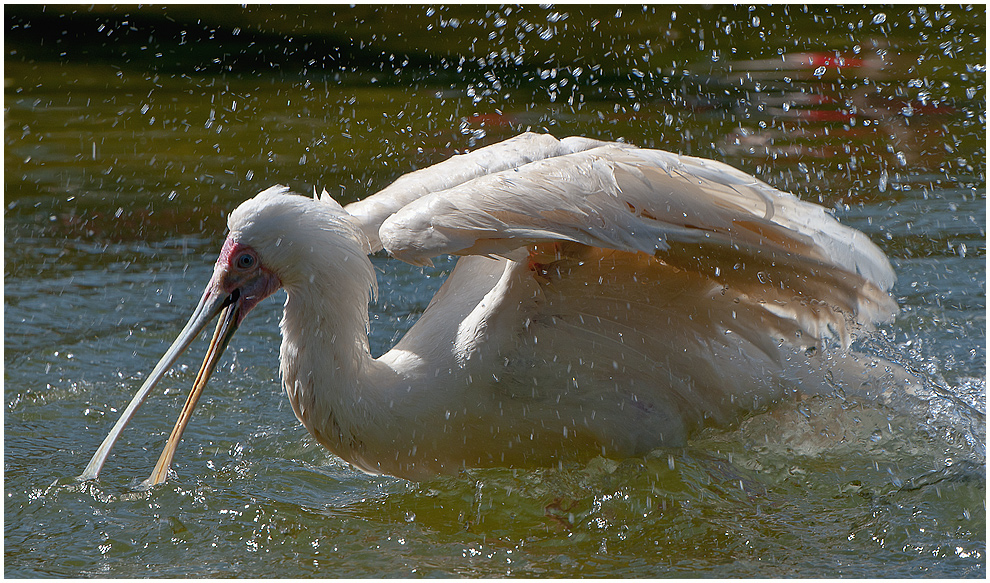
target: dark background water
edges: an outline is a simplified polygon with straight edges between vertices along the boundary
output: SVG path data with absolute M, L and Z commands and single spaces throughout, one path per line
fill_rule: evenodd
M 294 576 L 983 576 L 985 572 L 985 429 L 965 404 L 985 412 L 986 7 L 461 6 L 453 7 L 186 6 L 137 8 L 5 6 L 4 355 L 4 574 L 9 577 Z M 277 382 L 278 301 L 267 301 L 244 327 L 213 381 L 177 455 L 175 479 L 148 493 L 133 492 L 132 481 L 148 474 L 190 384 L 197 355 L 191 354 L 144 407 L 96 484 L 72 481 L 191 310 L 211 270 L 230 208 L 274 182 L 305 192 L 324 187 L 344 203 L 371 194 L 403 173 L 527 130 L 612 139 L 722 160 L 835 211 L 840 220 L 866 232 L 893 260 L 900 317 L 861 349 L 883 353 L 915 370 L 946 395 L 915 419 L 874 406 L 825 399 L 785 403 L 736 427 L 707 431 L 684 449 L 658 451 L 642 460 L 598 460 L 581 469 L 476 471 L 419 484 L 359 474 L 317 446 L 294 419 Z M 425 307 L 451 263 L 426 271 L 377 256 L 382 294 L 373 308 L 372 351 L 384 352 Z

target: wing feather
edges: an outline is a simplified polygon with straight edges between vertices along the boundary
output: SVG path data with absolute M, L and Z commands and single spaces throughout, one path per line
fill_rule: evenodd
M 887 292 L 895 279 L 885 255 L 864 234 L 840 224 L 820 206 L 801 201 L 725 164 L 617 143 L 586 141 L 554 146 L 551 136 L 527 136 L 525 153 L 506 163 L 509 169 L 484 173 L 481 168 L 495 169 L 502 166 L 480 155 L 468 173 L 458 175 L 454 185 L 426 194 L 418 190 L 415 197 L 383 221 L 379 233 L 382 244 L 392 255 L 414 264 L 428 264 L 431 257 L 442 254 L 511 255 L 515 249 L 532 244 L 556 241 L 581 243 L 588 246 L 647 254 L 679 269 L 696 272 L 737 295 L 739 299 L 791 322 L 812 339 L 834 336 L 848 344 L 850 321 L 861 325 L 888 320 L 896 309 Z

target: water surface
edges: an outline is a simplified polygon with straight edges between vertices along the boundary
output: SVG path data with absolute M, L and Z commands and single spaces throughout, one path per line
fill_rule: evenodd
M 10 577 L 271 577 L 456 576 L 983 577 L 986 569 L 985 446 L 985 8 L 680 7 L 436 8 L 249 8 L 42 8 L 5 6 L 4 373 L 4 575 Z M 856 348 L 897 361 L 920 375 L 934 393 L 929 407 L 911 413 L 837 398 L 790 399 L 733 427 L 708 429 L 682 449 L 658 450 L 640 460 L 596 460 L 582 467 L 474 471 L 421 483 L 362 475 L 318 446 L 296 421 L 278 383 L 277 353 L 281 293 L 257 308 L 235 339 L 211 382 L 176 457 L 174 478 L 147 493 L 132 487 L 149 473 L 193 379 L 204 345 L 197 344 L 145 405 L 95 483 L 72 481 L 194 307 L 223 238 L 227 211 L 274 182 L 305 192 L 324 187 L 344 203 L 368 196 L 405 172 L 528 130 L 612 139 L 722 160 L 835 211 L 840 220 L 865 232 L 892 258 L 900 317 Z M 416 268 L 376 255 L 381 293 L 372 309 L 372 350 L 382 353 L 413 323 L 454 263 L 446 259 L 430 270 Z

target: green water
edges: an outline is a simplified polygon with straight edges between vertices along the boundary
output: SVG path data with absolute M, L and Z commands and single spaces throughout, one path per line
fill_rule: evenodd
M 719 577 L 984 577 L 986 569 L 985 427 L 985 366 L 986 163 L 985 8 L 686 7 L 370 7 L 6 8 L 5 14 L 4 347 L 4 575 L 8 577 L 414 577 L 418 576 Z M 278 383 L 277 350 L 281 295 L 253 311 L 214 376 L 176 457 L 175 478 L 147 493 L 132 489 L 150 470 L 190 386 L 204 346 L 196 344 L 125 433 L 97 483 L 73 482 L 118 414 L 191 312 L 211 272 L 229 209 L 275 182 L 306 192 L 324 187 L 343 202 L 370 195 L 403 173 L 527 130 L 612 139 L 722 160 L 834 210 L 841 220 L 866 232 L 891 258 L 899 278 L 894 290 L 902 314 L 859 349 L 880 353 L 914 369 L 943 394 L 911 414 L 835 398 L 787 401 L 734 427 L 708 429 L 683 449 L 659 450 L 640 460 L 595 460 L 585 467 L 475 471 L 421 483 L 362 475 L 319 447 L 295 420 Z M 386 350 L 424 309 L 453 262 L 424 271 L 378 255 L 380 298 L 372 308 L 372 350 Z

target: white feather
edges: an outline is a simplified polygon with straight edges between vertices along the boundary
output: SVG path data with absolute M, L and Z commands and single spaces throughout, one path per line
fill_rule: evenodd
M 896 309 L 887 292 L 894 278 L 886 258 L 865 236 L 838 223 L 819 206 L 800 201 L 724 164 L 621 144 L 526 134 L 402 177 L 380 193 L 342 208 L 326 195 L 311 200 L 274 187 L 245 203 L 230 216 L 231 235 L 252 246 L 287 288 L 281 357 L 283 380 L 295 413 L 322 444 L 364 470 L 414 478 L 471 466 L 543 464 L 592 455 L 633 455 L 680 442 L 706 420 L 726 422 L 797 387 L 812 393 L 828 386 L 803 351 L 833 334 L 846 344 L 854 331 L 891 317 Z M 374 272 L 366 254 L 383 246 L 396 257 L 420 265 L 441 254 L 464 254 L 421 318 L 390 352 L 373 360 L 367 346 L 367 303 L 374 292 Z

